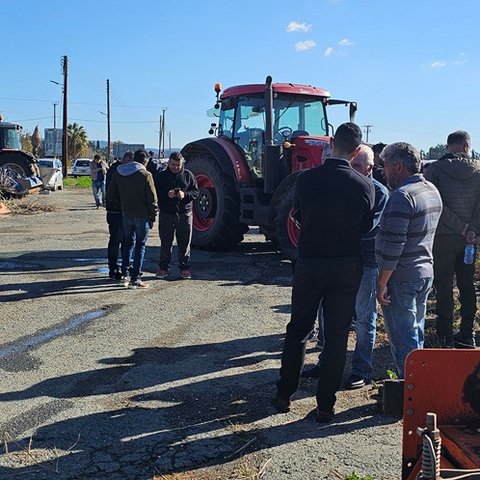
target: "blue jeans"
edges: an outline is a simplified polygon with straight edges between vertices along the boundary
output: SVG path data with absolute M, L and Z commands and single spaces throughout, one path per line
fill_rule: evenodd
M 396 367 L 397 373 L 399 378 L 404 378 L 404 366 L 407 355 L 413 350 L 423 348 L 424 338 L 424 328 L 426 308 L 428 294 L 434 280 L 430 277 L 409 282 L 391 281 L 387 286 L 390 297 L 391 303 L 382 307 L 385 323 L 389 337 L 392 356 Z
M 149 218 L 138 218 L 128 217 L 124 215 L 123 218 L 123 225 L 125 246 L 122 253 L 122 275 L 126 276 L 130 265 L 130 260 L 133 254 L 133 265 L 131 273 L 131 283 L 133 283 L 139 279 L 140 274 L 143 264 L 148 236 L 150 228 L 149 225 Z
M 366 380 L 370 380 L 372 371 L 372 356 L 376 335 L 377 308 L 376 297 L 376 285 L 378 277 L 378 267 L 374 267 L 364 266 L 362 278 L 356 298 L 355 311 L 355 321 L 356 343 L 355 349 L 352 360 L 352 374 L 360 377 Z
M 102 179 L 101 181 L 93 180 L 92 183 L 92 189 L 95 202 L 97 207 L 101 206 L 100 205 L 100 202 L 99 195 L 101 191 L 102 204 L 104 207 L 106 203 L 106 194 L 105 183 Z

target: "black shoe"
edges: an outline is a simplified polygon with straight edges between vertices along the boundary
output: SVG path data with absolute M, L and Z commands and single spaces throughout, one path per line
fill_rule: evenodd
M 302 371 L 301 376 L 303 378 L 318 378 L 319 376 L 320 368 L 316 365 L 308 369 Z
M 332 410 L 324 411 L 320 411 L 317 406 L 316 412 L 315 410 L 316 417 L 316 421 L 319 423 L 329 423 L 332 419 L 335 413 L 333 409 Z
M 460 348 L 458 349 L 465 348 L 475 348 L 475 340 L 472 334 L 464 334 L 460 332 L 453 336 L 454 346 L 456 348 Z
M 353 374 L 352 374 L 347 381 L 345 385 L 345 388 L 349 390 L 354 389 L 362 388 L 363 387 L 370 383 L 370 381 L 363 378 L 357 375 Z
M 117 280 L 117 281 L 121 279 L 122 277 L 121 273 L 118 271 L 110 271 L 109 276 L 109 278 L 113 280 Z
M 273 399 L 273 403 L 279 412 L 284 413 L 288 413 L 290 410 L 291 402 L 289 399 L 287 400 L 281 398 L 277 393 Z

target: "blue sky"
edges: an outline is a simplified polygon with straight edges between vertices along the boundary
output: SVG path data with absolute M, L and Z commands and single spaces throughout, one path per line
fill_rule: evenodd
M 61 101 L 61 88 L 49 80 L 62 81 L 60 61 L 63 54 L 69 57 L 69 121 L 84 125 L 90 139 L 106 139 L 106 118 L 98 112 L 106 110 L 106 78 L 110 79 L 111 88 L 112 140 L 158 146 L 159 114 L 166 107 L 166 132 L 171 131 L 173 147 L 181 147 L 189 141 L 207 136 L 210 120 L 205 113 L 214 103 L 214 82 L 221 82 L 224 87 L 246 83 L 263 83 L 269 74 L 274 81 L 314 85 L 328 89 L 333 97 L 358 101 L 359 107 L 356 120 L 360 126 L 372 124 L 369 142 L 408 141 L 421 150 L 445 141 L 449 132 L 462 128 L 470 132 L 474 149 L 480 150 L 479 40 L 480 1 L 467 0 L 298 0 L 294 2 L 263 0 L 223 1 L 195 0 L 85 0 L 74 2 L 59 0 L 13 2 L 0 0 L 2 16 L 2 66 L 0 70 L 0 109 L 6 121 L 17 121 L 29 132 L 38 124 L 42 130 L 53 126 L 53 101 Z M 347 112 L 342 109 L 331 116 L 334 126 L 347 119 Z M 61 123 L 60 104 L 57 110 L 57 123 Z

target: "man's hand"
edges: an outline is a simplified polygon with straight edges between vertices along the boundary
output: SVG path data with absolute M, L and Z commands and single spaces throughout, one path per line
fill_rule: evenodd
M 477 234 L 476 232 L 472 230 L 468 230 L 464 235 L 466 240 L 468 244 L 476 244 L 477 242 Z
M 178 195 L 177 195 L 181 200 L 185 198 L 185 192 L 184 192 L 181 190 L 179 190 L 178 193 Z
M 172 189 L 168 191 L 168 196 L 171 200 L 172 199 L 177 197 L 177 195 L 174 189 Z
M 391 301 L 390 299 L 390 295 L 388 294 L 388 290 L 387 285 L 383 285 L 379 284 L 377 286 L 377 301 L 382 305 L 389 305 Z

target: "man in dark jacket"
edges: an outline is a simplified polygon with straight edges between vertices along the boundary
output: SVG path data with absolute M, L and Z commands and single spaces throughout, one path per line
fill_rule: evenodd
M 356 154 L 361 141 L 361 129 L 353 123 L 346 123 L 339 126 L 331 142 L 332 154 L 322 166 L 302 172 L 297 179 L 294 192 L 294 202 L 301 225 L 298 249 L 298 257 L 294 268 L 291 319 L 287 327 L 277 392 L 274 402 L 280 411 L 287 412 L 290 408 L 290 399 L 297 389 L 304 360 L 306 346 L 315 322 L 320 301 L 323 307 L 325 341 L 318 377 L 316 419 L 320 422 L 329 422 L 334 414 L 333 409 L 345 366 L 348 335 L 354 314 L 355 300 L 362 274 L 361 245 L 361 236 L 373 227 L 374 185 L 364 176 L 353 169 L 348 161 Z
M 121 273 L 118 264 L 118 256 L 120 248 L 121 247 L 123 258 L 123 227 L 121 205 L 113 201 L 109 201 L 107 197 L 106 206 L 106 217 L 109 230 L 109 239 L 107 251 L 109 270 L 109 275 L 110 279 L 121 280 Z M 133 151 L 127 151 L 124 155 L 122 160 L 117 161 L 111 165 L 106 174 L 106 190 L 108 188 L 114 173 L 116 172 L 118 167 L 124 163 L 133 161 Z
M 449 135 L 447 141 L 447 154 L 431 164 L 425 174 L 425 178 L 434 184 L 440 192 L 444 206 L 434 240 L 434 283 L 436 291 L 437 333 L 444 347 L 474 347 L 473 329 L 476 310 L 476 295 L 473 280 L 475 268 L 475 261 L 471 264 L 465 264 L 463 260 L 466 244 L 476 245 L 477 237 L 480 232 L 480 163 L 468 157 L 470 146 L 470 135 L 464 131 L 456 131 Z M 457 335 L 453 336 L 453 279 L 454 273 L 460 294 L 461 312 L 462 319 L 460 329 Z
M 140 279 L 140 274 L 143 263 L 149 231 L 152 227 L 156 217 L 157 201 L 154 183 L 151 173 L 146 170 L 145 165 L 148 159 L 147 153 L 143 150 L 136 150 L 133 160 L 119 166 L 113 176 L 107 191 L 107 200 L 121 205 L 125 244 L 122 261 L 122 277 L 120 284 L 129 288 L 148 287 L 148 285 Z M 133 262 L 130 281 L 128 283 L 128 269 L 133 253 Z
M 189 171 L 184 168 L 184 159 L 180 152 L 174 152 L 170 155 L 167 169 L 157 174 L 155 178 L 155 183 L 159 204 L 159 231 L 161 246 L 159 268 L 156 274 L 157 278 L 167 278 L 170 264 L 174 236 L 176 236 L 178 248 L 178 256 L 181 279 L 191 279 L 190 266 L 190 245 L 192 234 L 192 203 L 200 194 L 195 176 Z

